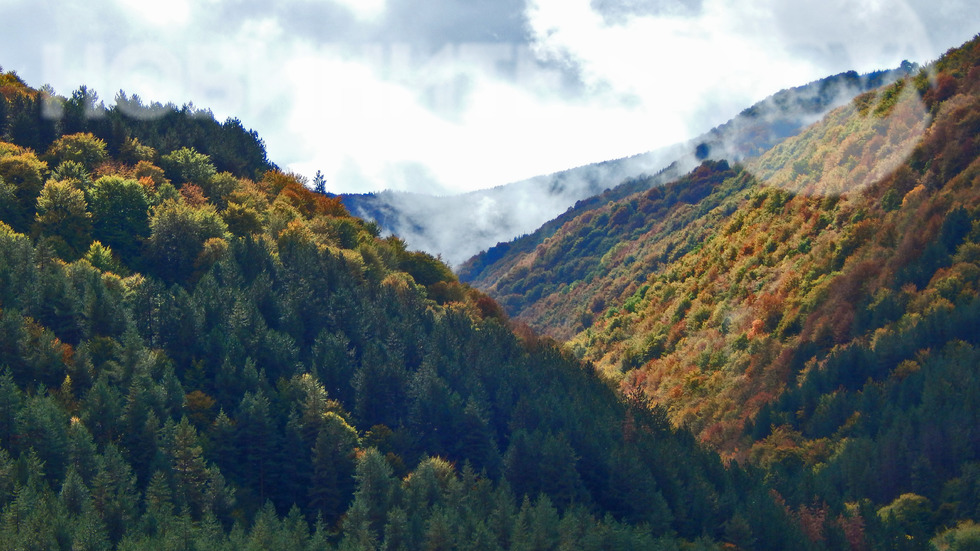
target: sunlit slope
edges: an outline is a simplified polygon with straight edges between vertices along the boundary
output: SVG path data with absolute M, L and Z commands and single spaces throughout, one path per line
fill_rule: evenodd
M 629 388 L 639 388 L 669 409 L 675 423 L 691 427 L 706 441 L 726 449 L 735 448 L 744 423 L 795 380 L 796 374 L 840 344 L 867 340 L 904 315 L 920 315 L 944 301 L 928 299 L 939 280 L 947 277 L 976 213 L 977 94 L 976 41 L 940 60 L 935 74 L 925 73 L 863 96 L 743 167 L 708 162 L 679 181 L 605 205 L 570 220 L 486 288 L 523 322 L 570 342 L 578 354 L 596 363 L 601 372 Z M 901 314 L 882 315 L 877 304 L 892 304 L 893 296 L 903 296 Z
M 793 135 L 834 107 L 846 102 L 860 93 L 893 81 L 915 68 L 907 61 L 900 68 L 861 75 L 853 71 L 830 76 L 798 87 L 782 90 L 747 108 L 729 121 L 695 138 L 633 156 L 587 165 L 504 185 L 457 195 L 440 196 L 416 193 L 386 191 L 378 193 L 340 196 L 346 207 L 355 215 L 376 221 L 384 231 L 398 235 L 411 247 L 440 257 L 459 270 L 464 280 L 478 283 L 491 275 L 480 273 L 502 253 L 498 250 L 486 255 L 477 254 L 503 242 L 520 241 L 518 247 L 526 246 L 528 239 L 518 238 L 527 233 L 532 241 L 554 224 L 550 221 L 584 202 L 591 204 L 599 193 L 620 199 L 630 194 L 676 178 L 694 168 L 703 159 L 741 159 L 757 155 L 788 136 Z M 660 174 L 666 168 L 669 174 Z

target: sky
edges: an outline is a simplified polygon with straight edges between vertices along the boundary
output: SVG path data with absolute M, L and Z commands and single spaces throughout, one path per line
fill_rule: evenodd
M 852 69 L 862 72 L 895 67 L 904 59 L 925 64 L 980 33 L 980 10 L 968 0 L 358 0 L 0 0 L 0 65 L 37 87 L 47 83 L 65 97 L 84 83 L 110 105 L 119 90 L 146 100 L 210 109 L 220 121 L 233 116 L 262 136 L 273 163 L 311 178 L 319 169 L 326 177 L 329 192 L 358 193 L 389 189 L 444 195 L 491 187 L 572 167 L 648 151 L 701 134 L 776 91 Z

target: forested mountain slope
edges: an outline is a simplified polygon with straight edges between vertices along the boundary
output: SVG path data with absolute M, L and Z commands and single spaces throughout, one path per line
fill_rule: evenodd
M 813 540 L 830 541 L 832 536 L 818 525 L 845 502 L 877 508 L 890 527 L 894 547 L 927 548 L 930 536 L 940 548 L 958 548 L 958 538 L 976 537 L 979 440 L 977 429 L 980 326 L 980 37 L 942 56 L 929 70 L 864 96 L 744 166 L 710 161 L 679 181 L 593 209 L 569 221 L 486 286 L 487 291 L 529 325 L 568 340 L 578 355 L 590 360 L 627 395 L 642 394 L 668 409 L 671 420 L 729 456 L 762 467 L 788 503 L 802 505 L 815 524 L 806 530 Z
M 625 402 L 589 368 L 551 341 L 512 327 L 492 299 L 458 282 L 448 267 L 426 254 L 408 251 L 398 238 L 380 238 L 377 226 L 349 216 L 338 200 L 311 192 L 294 176 L 269 168 L 260 141 L 234 121 L 222 124 L 167 107 L 161 118 L 137 117 L 120 106 L 71 119 L 73 106 L 86 104 L 84 89 L 69 100 L 31 89 L 10 72 L 0 76 L 3 112 L 0 141 L 0 547 L 11 549 L 601 549 L 716 548 L 724 544 L 783 550 L 803 537 L 798 519 L 764 486 L 758 473 L 728 466 L 637 394 Z M 49 119 L 37 106 L 46 104 L 63 118 Z M 861 517 L 856 511 L 841 517 L 839 527 Z M 180 145 L 185 137 L 201 148 Z
M 781 140 L 796 133 L 834 107 L 846 102 L 858 94 L 893 81 L 914 69 L 913 64 L 905 62 L 900 68 L 860 75 L 853 71 L 824 78 L 805 85 L 780 91 L 748 108 L 731 120 L 692 140 L 629 157 L 591 164 L 488 189 L 447 196 L 387 191 L 376 193 L 340 196 L 345 205 L 353 214 L 378 223 L 383 230 L 402 237 L 410 247 L 438 255 L 456 268 L 477 253 L 525 234 L 540 233 L 539 227 L 565 212 L 579 201 L 589 203 L 599 194 L 620 198 L 677 177 L 691 170 L 703 159 L 740 159 L 759 154 Z M 464 268 L 475 279 L 474 265 Z M 660 174 L 660 178 L 648 179 L 651 174 Z

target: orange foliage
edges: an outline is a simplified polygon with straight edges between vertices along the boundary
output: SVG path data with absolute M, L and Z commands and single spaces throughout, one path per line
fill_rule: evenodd
M 13 72 L 0 73 L 0 92 L 8 102 L 12 102 L 20 98 L 36 98 L 37 93 L 32 89 L 21 79 Z
M 133 172 L 134 176 L 142 181 L 144 178 L 148 179 L 151 185 L 148 189 L 149 192 L 157 186 L 162 184 L 167 181 L 163 170 L 150 162 L 142 160 L 134 167 Z M 143 187 L 147 187 L 145 183 Z
M 92 170 L 92 179 L 97 179 L 106 176 L 118 175 L 123 174 L 127 174 L 128 170 L 125 164 L 121 162 L 113 160 L 108 160 L 101 163 Z
M 189 412 L 190 419 L 200 426 L 207 426 L 213 419 L 213 408 L 217 401 L 207 394 L 199 390 L 195 390 L 185 395 L 185 404 Z
M 153 193 L 155 193 L 155 186 L 154 181 L 149 177 L 145 176 L 138 179 L 138 181 L 145 191 L 148 196 L 152 196 Z
M 180 189 L 180 193 L 186 204 L 194 208 L 201 207 L 208 204 L 208 200 L 199 186 L 192 184 L 184 184 Z
M 980 204 L 980 163 L 976 158 L 976 127 L 980 122 L 980 102 L 964 93 L 965 72 L 980 87 L 980 69 L 966 64 L 955 71 L 944 68 L 928 96 L 933 112 L 932 127 L 922 136 L 928 122 L 910 79 L 882 93 L 867 94 L 863 118 L 850 105 L 749 163 L 750 172 L 728 173 L 692 196 L 681 185 L 669 184 L 597 206 L 568 220 L 547 239 L 523 245 L 522 253 L 508 258 L 489 291 L 536 328 L 567 338 L 603 373 L 615 378 L 630 366 L 619 386 L 624 396 L 641 390 L 654 400 L 667 406 L 673 422 L 690 426 L 705 443 L 730 450 L 741 445 L 733 435 L 767 403 L 775 401 L 788 383 L 812 357 L 796 358 L 802 343 L 816 344 L 817 356 L 836 345 L 873 336 L 855 335 L 857 310 L 907 268 L 936 237 L 952 204 L 975 210 Z M 821 538 L 824 521 L 839 523 L 854 548 L 861 548 L 861 517 L 828 519 L 820 506 L 801 510 L 800 520 L 811 523 L 807 536 Z M 954 297 L 971 277 L 949 277 L 929 284 Z M 702 166 L 682 183 L 688 188 L 721 173 Z M 796 453 L 775 440 L 768 442 L 780 453 Z M 657 337 L 656 347 L 643 340 L 648 333 Z M 938 304 L 931 295 L 920 303 Z
M 500 305 L 490 297 L 482 294 L 476 301 L 476 306 L 481 318 L 483 319 L 494 318 L 502 320 L 506 320 L 506 316 Z
M 824 504 L 820 506 L 807 507 L 806 505 L 801 506 L 796 516 L 802 530 L 808 539 L 813 542 L 818 542 L 824 539 L 823 531 L 827 513 L 827 506 Z
M 338 197 L 329 197 L 314 192 L 306 187 L 298 176 L 277 171 L 268 171 L 263 178 L 262 183 L 271 197 L 283 198 L 287 203 L 294 207 L 306 218 L 311 218 L 316 215 L 322 215 L 336 217 L 345 217 L 349 215 Z
M 74 351 L 73 347 L 67 343 L 62 343 L 62 351 L 61 358 L 63 363 L 67 366 L 73 366 Z
M 295 175 L 288 174 L 278 170 L 270 170 L 265 173 L 259 183 L 265 190 L 268 194 L 270 198 L 274 198 L 290 183 L 302 186 Z

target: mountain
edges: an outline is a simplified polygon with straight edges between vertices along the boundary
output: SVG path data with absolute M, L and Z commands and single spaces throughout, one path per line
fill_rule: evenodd
M 380 238 L 377 225 L 350 216 L 337 199 L 315 193 L 266 161 L 261 141 L 234 121 L 221 124 L 193 109 L 169 106 L 135 109 L 123 95 L 111 109 L 95 104 L 83 88 L 68 99 L 30 88 L 13 73 L 0 74 L 0 542 L 6 549 L 608 549 L 718 549 L 723 545 L 782 550 L 803 539 L 801 524 L 755 472 L 726 464 L 639 395 L 621 397 L 590 368 L 558 345 L 508 321 L 493 299 L 457 281 L 448 266 L 392 237 Z
M 978 427 L 980 323 L 980 35 L 913 76 L 857 97 L 796 136 L 741 164 L 711 160 L 674 182 L 576 212 L 531 245 L 521 241 L 493 249 L 461 270 L 464 279 L 491 294 L 515 319 L 564 341 L 628 396 L 638 394 L 667 409 L 669 418 L 730 459 L 762 469 L 777 492 L 799 516 L 811 541 L 830 542 L 847 536 L 827 528 L 826 520 L 845 510 L 864 509 L 883 522 L 877 536 L 882 548 L 931 548 L 960 549 L 976 534 L 980 448 Z
M 967 549 L 975 542 L 980 518 L 980 438 L 978 434 L 980 286 L 980 36 L 920 72 L 859 97 L 756 158 L 739 163 L 709 158 L 675 181 L 579 210 L 488 288 L 518 315 L 512 322 L 493 298 L 457 279 L 448 265 L 349 213 L 337 198 L 315 193 L 267 160 L 261 140 L 235 120 L 218 123 L 204 111 L 142 102 L 122 95 L 108 109 L 83 88 L 67 99 L 30 87 L 13 73 L 0 73 L 0 542 L 10 549 L 878 549 Z M 564 344 L 535 334 L 529 324 L 572 335 Z
M 830 109 L 848 101 L 858 94 L 892 81 L 916 68 L 907 61 L 901 68 L 862 75 L 852 71 L 825 78 L 799 87 L 781 91 L 745 110 L 732 120 L 693 140 L 639 155 L 584 166 L 497 187 L 458 195 L 444 196 L 387 191 L 377 193 L 342 195 L 341 200 L 351 213 L 377 222 L 385 232 L 401 236 L 411 248 L 437 255 L 455 268 L 474 255 L 495 245 L 532 232 L 564 212 L 578 201 L 593 197 L 628 180 L 654 184 L 643 176 L 667 170 L 675 177 L 685 174 L 705 158 L 737 160 L 756 155 L 818 119 Z

